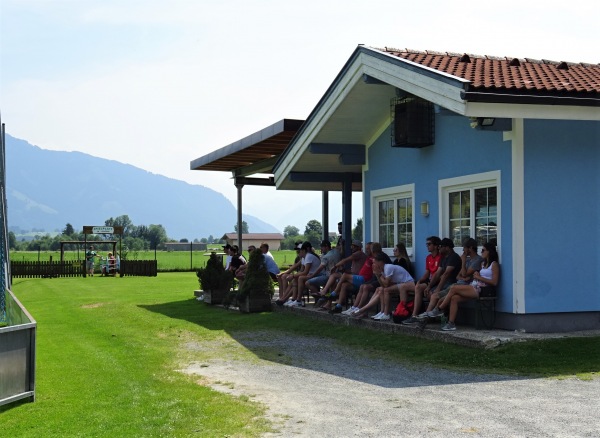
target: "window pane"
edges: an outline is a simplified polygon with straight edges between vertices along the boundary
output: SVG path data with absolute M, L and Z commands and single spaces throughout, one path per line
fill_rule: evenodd
M 403 243 L 410 252 L 412 252 L 413 239 L 412 230 L 412 198 L 399 198 L 397 202 L 398 219 L 397 226 L 397 242 L 393 243 Z
M 462 246 L 462 242 L 471 235 L 470 200 L 470 190 L 449 193 L 449 223 L 450 237 L 453 241 L 455 246 Z
M 382 247 L 386 248 L 393 247 L 394 243 L 394 237 L 393 233 L 394 223 L 394 202 L 395 201 L 391 200 L 379 202 L 379 241 L 382 245 Z
M 476 239 L 479 246 L 483 245 L 484 243 L 497 238 L 497 187 L 488 187 L 488 188 L 475 189 L 475 208 L 477 235 Z

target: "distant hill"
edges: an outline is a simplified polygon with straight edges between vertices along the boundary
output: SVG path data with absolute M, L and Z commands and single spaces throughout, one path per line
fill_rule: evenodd
M 126 214 L 135 225 L 163 224 L 169 237 L 178 240 L 182 238 L 194 239 L 210 236 L 219 237 L 228 232 L 232 232 L 237 216 L 235 207 L 225 196 L 211 189 L 151 173 L 133 166 L 77 152 L 66 152 L 45 150 L 6 134 L 7 212 L 9 229 L 17 227 L 23 230 L 43 230 L 49 232 L 63 229 L 68 222 L 77 230 L 81 231 L 83 225 L 103 225 L 106 219 Z M 243 215 L 252 233 L 268 233 L 281 231 L 253 216 Z

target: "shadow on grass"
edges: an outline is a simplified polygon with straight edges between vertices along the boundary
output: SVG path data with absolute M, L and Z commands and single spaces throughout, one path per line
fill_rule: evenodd
M 412 358 L 384 353 L 393 349 L 402 349 L 403 336 L 375 333 L 357 328 L 337 326 L 292 315 L 278 313 L 244 314 L 206 305 L 193 299 L 180 301 L 138 306 L 146 310 L 199 325 L 209 330 L 225 331 L 230 337 L 261 359 L 290 367 L 290 375 L 294 375 L 294 368 L 300 368 L 314 373 L 318 381 L 320 372 L 343 378 L 387 388 L 400 388 L 518 380 L 523 379 L 514 375 L 487 374 L 479 373 L 475 367 L 465 371 L 444 369 L 444 352 L 448 347 L 459 354 L 487 354 L 480 350 L 446 345 L 426 340 L 406 340 L 417 346 Z M 419 364 L 414 355 L 429 348 L 426 364 Z M 438 363 L 440 367 L 429 365 L 429 361 Z M 345 340 L 341 343 L 336 342 L 336 338 Z

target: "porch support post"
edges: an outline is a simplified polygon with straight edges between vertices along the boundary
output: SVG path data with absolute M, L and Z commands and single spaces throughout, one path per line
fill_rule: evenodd
M 351 252 L 350 247 L 352 239 L 352 232 L 351 234 L 352 226 L 352 173 L 345 173 L 342 184 L 342 213 L 343 231 L 342 235 L 344 240 L 344 253 L 347 257 Z
M 235 185 L 237 189 L 237 222 L 238 226 L 237 237 L 237 243 L 239 250 L 240 255 L 242 251 L 242 190 L 244 185 L 236 182 Z
M 323 231 L 322 240 L 329 240 L 329 227 L 328 223 L 329 221 L 329 215 L 328 206 L 329 200 L 328 191 L 322 191 L 322 223 Z

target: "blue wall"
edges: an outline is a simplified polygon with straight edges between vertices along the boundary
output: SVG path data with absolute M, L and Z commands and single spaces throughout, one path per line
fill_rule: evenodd
M 511 213 L 512 209 L 511 196 L 511 142 L 502 140 L 503 132 L 482 131 L 471 128 L 469 119 L 443 110 L 442 114 L 436 114 L 436 138 L 435 145 L 421 149 L 391 148 L 390 143 L 390 130 L 385 131 L 381 136 L 368 150 L 368 161 L 369 169 L 364 176 L 364 225 L 366 241 L 372 240 L 371 231 L 372 216 L 370 201 L 370 191 L 407 184 L 415 184 L 414 258 L 417 276 L 421 276 L 424 270 L 424 263 L 426 255 L 425 240 L 429 235 L 440 235 L 439 215 L 438 180 L 492 171 L 501 170 L 501 233 L 499 246 L 502 256 L 502 280 L 498 310 L 512 312 L 512 240 Z M 426 200 L 430 202 L 430 216 L 422 217 L 418 212 L 420 202 Z
M 525 120 L 525 240 L 526 295 L 525 304 L 527 313 L 581 311 L 600 311 L 600 122 L 541 120 Z

